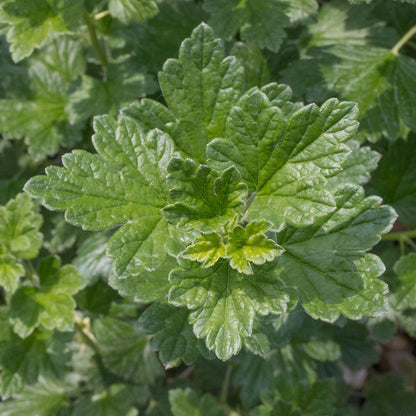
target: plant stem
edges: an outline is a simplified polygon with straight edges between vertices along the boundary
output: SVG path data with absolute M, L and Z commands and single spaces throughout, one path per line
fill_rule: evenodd
M 89 34 L 91 44 L 104 69 L 106 69 L 108 65 L 108 61 L 106 56 L 98 40 L 95 28 L 94 22 L 89 13 L 84 8 L 83 12 L 84 16 L 84 20 L 87 26 Z
M 38 276 L 37 272 L 32 263 L 28 260 L 24 260 L 23 263 L 25 270 L 25 274 L 26 278 L 30 280 L 32 282 L 38 282 Z
M 226 371 L 224 378 L 224 379 L 221 390 L 221 394 L 219 400 L 220 403 L 225 404 L 227 403 L 227 398 L 229 385 L 231 376 L 232 368 L 230 365 L 228 365 Z
M 398 55 L 400 49 L 409 41 L 412 36 L 416 34 L 416 25 L 415 25 L 397 42 L 391 50 L 392 53 L 396 55 Z
M 95 353 L 100 354 L 100 352 L 95 340 L 94 336 L 85 328 L 81 321 L 75 321 L 74 326 L 77 332 L 78 332 L 81 337 L 83 342 L 95 351 Z
M 409 231 L 393 232 L 383 236 L 381 240 L 388 241 L 403 241 L 407 242 L 407 240 L 414 238 L 416 238 L 416 230 L 407 230 Z
M 106 11 L 103 11 L 94 15 L 94 19 L 97 20 L 99 20 L 110 14 L 110 11 L 108 10 L 104 10 Z

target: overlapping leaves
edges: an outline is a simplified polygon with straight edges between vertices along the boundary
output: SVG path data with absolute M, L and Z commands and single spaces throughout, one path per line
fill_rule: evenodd
M 395 47 L 398 37 L 395 31 L 373 17 L 373 10 L 367 6 L 351 6 L 345 1 L 336 1 L 322 7 L 317 24 L 311 27 L 312 36 L 308 42 L 307 57 L 296 62 L 284 72 L 283 80 L 293 86 L 297 93 L 312 101 L 319 101 L 336 93 L 340 98 L 354 100 L 359 103 L 361 117 L 361 132 L 375 142 L 383 135 L 393 140 L 406 134 L 407 130 L 416 128 L 415 121 L 416 108 L 414 102 L 416 63 L 414 59 L 402 53 Z M 305 76 L 312 73 L 310 68 L 314 68 L 312 77 Z
M 364 183 L 374 166 L 375 153 L 357 150 L 350 140 L 357 130 L 358 107 L 353 103 L 329 99 L 322 106 L 291 104 L 290 88 L 273 84 L 243 92 L 244 69 L 237 59 L 225 56 L 223 44 L 206 24 L 202 24 L 182 44 L 178 59 L 168 60 L 159 76 L 161 88 L 169 107 L 147 99 L 127 109 L 117 121 L 107 116 L 96 117 L 93 142 L 98 155 L 76 150 L 63 157 L 63 167 L 47 167 L 47 176 L 31 178 L 25 189 L 52 210 L 66 210 L 66 220 L 91 231 L 121 226 L 108 243 L 108 255 L 114 259 L 115 276 L 111 282 L 122 294 L 148 303 L 164 297 L 181 312 L 170 317 L 173 327 L 184 325 L 175 338 L 171 331 L 149 325 L 146 313 L 142 319 L 143 325 L 157 332 L 154 345 L 168 365 L 174 365 L 193 356 L 196 346 L 186 326 L 190 323 L 196 336 L 205 339 L 206 346 L 224 361 L 239 352 L 243 344 L 260 352 L 265 336 L 257 327 L 256 316 L 285 312 L 289 301 L 298 295 L 308 314 L 332 322 L 342 313 L 354 319 L 384 312 L 386 285 L 377 279 L 384 268 L 377 256 L 365 254 L 391 226 L 396 214 L 374 197 L 364 198 L 363 189 L 348 182 Z M 164 315 L 163 309 L 155 306 L 157 315 Z M 357 168 L 359 159 L 366 162 Z
M 42 216 L 37 212 L 35 204 L 24 194 L 18 194 L 15 198 L 9 201 L 6 206 L 0 206 L 0 284 L 8 293 L 12 293 L 18 288 L 20 278 L 26 274 L 21 259 L 31 259 L 36 257 L 42 244 L 43 237 L 39 230 L 42 223 Z

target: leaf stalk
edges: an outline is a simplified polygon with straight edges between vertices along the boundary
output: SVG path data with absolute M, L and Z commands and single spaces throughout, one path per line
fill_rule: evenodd
M 91 45 L 95 52 L 100 62 L 104 69 L 106 69 L 108 65 L 108 61 L 105 53 L 100 44 L 98 40 L 96 31 L 93 18 L 91 18 L 90 14 L 84 8 L 83 12 L 85 24 L 86 24 L 88 29 Z
M 400 240 L 406 241 L 416 237 L 416 230 L 410 230 L 406 231 L 394 232 L 384 235 L 382 238 L 383 241 L 402 241 Z
M 106 11 L 103 11 L 94 15 L 94 19 L 96 20 L 99 20 L 105 17 L 110 14 L 110 11 L 108 10 L 104 10 Z
M 416 25 L 415 25 L 395 44 L 391 50 L 392 53 L 396 55 L 398 55 L 400 49 L 416 34 Z
M 100 351 L 94 337 L 85 327 L 82 322 L 83 321 L 76 320 L 74 324 L 74 326 L 76 330 L 80 336 L 84 344 L 88 346 L 93 349 L 93 350 L 96 354 L 100 354 Z
M 229 385 L 230 383 L 232 368 L 230 365 L 228 365 L 226 371 L 224 378 L 223 385 L 222 383 L 221 393 L 219 401 L 220 403 L 225 404 L 227 403 L 227 398 Z

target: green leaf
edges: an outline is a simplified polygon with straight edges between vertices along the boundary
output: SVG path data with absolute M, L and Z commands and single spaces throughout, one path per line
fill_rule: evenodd
M 363 316 L 372 317 L 377 317 L 385 315 L 388 309 L 388 304 L 386 296 L 388 293 L 388 287 L 384 281 L 377 279 L 386 270 L 380 258 L 371 254 L 367 254 L 366 256 L 354 262 L 355 266 L 351 275 L 362 276 L 362 287 L 356 291 L 356 294 L 345 297 L 343 301 L 332 303 L 327 303 L 316 298 L 311 302 L 303 305 L 308 314 L 315 318 L 333 322 L 338 318 L 340 313 L 351 319 L 359 319 Z M 347 261 L 346 269 L 349 269 Z
M 272 240 L 263 235 L 271 228 L 272 224 L 265 221 L 255 221 L 250 223 L 244 228 L 240 226 L 235 226 L 228 236 L 229 240 L 226 246 L 226 251 L 225 256 L 230 259 L 230 266 L 241 273 L 248 274 L 254 274 L 250 262 L 257 265 L 272 261 L 276 257 L 282 254 L 283 248 L 279 246 Z
M 231 38 L 240 30 L 241 39 L 260 48 L 267 48 L 276 52 L 279 48 L 283 40 L 286 36 L 284 28 L 289 25 L 289 20 L 286 13 L 287 3 L 277 0 L 209 0 L 204 3 L 204 7 L 211 15 L 209 22 L 220 36 L 227 38 Z
M 82 13 L 79 1 L 68 0 L 56 1 L 41 0 L 34 2 L 27 0 L 3 0 L 0 5 L 0 23 L 7 29 L 7 41 L 11 44 L 10 48 L 14 62 L 17 62 L 30 55 L 34 49 L 43 46 L 54 33 L 64 33 L 69 31 L 73 25 L 73 15 L 79 16 Z
M 312 340 L 302 345 L 306 353 L 312 358 L 319 361 L 334 361 L 338 360 L 341 356 L 341 350 L 339 345 L 335 341 L 331 340 Z
M 76 406 L 70 416 L 138 416 L 138 410 L 131 405 L 134 401 L 134 392 L 131 387 L 120 384 L 114 384 L 99 394 L 84 396 Z
M 144 62 L 147 70 L 154 74 L 158 73 L 167 59 L 177 55 L 181 43 L 192 31 L 201 22 L 206 20 L 206 16 L 202 10 L 201 4 L 195 3 L 190 5 L 188 0 L 179 0 L 174 2 L 158 2 L 159 12 L 152 18 L 146 21 L 146 25 L 132 25 L 120 27 L 116 33 L 112 32 L 112 36 L 108 38 L 108 43 L 111 49 L 120 47 L 120 42 L 123 46 L 123 53 L 130 54 L 134 51 L 137 61 L 141 67 Z M 112 44 L 115 40 L 116 44 Z
M 221 40 L 215 39 L 212 29 L 205 24 L 201 24 L 193 31 L 191 36 L 182 43 L 179 54 L 179 60 L 173 59 L 168 59 L 159 75 L 159 81 L 165 99 L 176 120 L 171 133 L 173 139 L 180 150 L 193 159 L 201 162 L 205 162 L 206 144 L 216 137 L 222 137 L 225 129 L 225 122 L 233 104 L 237 101 L 241 93 L 243 80 L 243 68 L 234 57 L 228 57 L 224 59 L 224 48 Z
M 152 270 L 165 261 L 167 255 L 166 248 L 169 243 L 169 238 L 162 239 L 162 235 L 169 228 L 161 214 L 160 209 L 167 205 L 168 193 L 165 181 L 167 164 L 173 153 L 173 143 L 167 135 L 155 129 L 145 136 L 138 123 L 131 119 L 122 116 L 117 123 L 109 116 L 96 117 L 95 126 L 94 146 L 101 157 L 95 156 L 84 151 L 75 151 L 63 157 L 63 167 L 51 167 L 46 170 L 47 176 L 34 177 L 24 187 L 32 196 L 42 198 L 48 208 L 56 210 L 67 210 L 66 219 L 71 223 L 89 230 L 96 230 L 109 228 L 127 223 L 111 239 L 107 253 L 111 257 L 117 256 L 115 270 L 118 275 L 143 268 Z M 153 244 L 161 250 L 153 252 Z
M 335 191 L 337 210 L 319 220 L 312 226 L 302 229 L 289 227 L 277 235 L 277 241 L 285 250 L 280 259 L 279 266 L 283 267 L 282 278 L 286 284 L 295 288 L 305 309 L 311 316 L 333 322 L 338 318 L 340 312 L 352 319 L 359 319 L 361 315 L 374 316 L 385 311 L 385 296 L 387 288 L 383 282 L 375 279 L 384 271 L 384 266 L 378 257 L 371 255 L 366 255 L 366 251 L 379 241 L 381 235 L 389 231 L 396 218 L 395 212 L 388 206 L 380 206 L 381 200 L 376 197 L 364 198 L 363 188 L 347 185 Z
M 97 232 L 88 236 L 80 243 L 77 250 L 77 254 L 72 263 L 77 268 L 79 273 L 87 278 L 90 284 L 94 282 L 101 277 L 107 277 L 111 275 L 111 259 L 106 256 L 106 248 L 109 237 L 108 232 Z
M 169 391 L 169 401 L 171 405 L 171 409 L 174 416 L 224 416 L 224 412 L 218 402 L 212 395 L 206 394 L 201 397 L 197 391 L 188 388 L 184 390 L 174 389 Z
M 398 310 L 404 310 L 410 308 L 416 308 L 416 253 L 412 253 L 402 257 L 394 266 L 394 271 L 399 277 L 399 285 L 394 292 L 393 299 L 391 299 L 392 306 Z
M 249 191 L 256 191 L 256 198 L 249 208 L 248 215 L 250 220 L 270 220 L 276 229 L 281 229 L 287 221 L 297 226 L 304 226 L 312 223 L 317 216 L 324 215 L 334 210 L 334 201 L 330 193 L 324 189 L 327 182 L 325 177 L 331 176 L 340 171 L 349 151 L 348 145 L 342 144 L 355 133 L 357 126 L 357 107 L 352 103 L 329 100 L 320 108 L 314 105 L 304 107 L 297 111 L 286 120 L 282 111 L 271 102 L 266 94 L 255 89 L 245 94 L 240 101 L 239 106 L 234 107 L 227 122 L 226 139 L 217 139 L 210 143 L 208 150 L 210 161 L 217 168 L 235 165 L 249 186 Z M 270 210 L 270 205 L 276 208 Z
M 0 254 L 0 284 L 4 289 L 7 293 L 11 294 L 15 292 L 18 287 L 20 282 L 20 278 L 25 275 L 25 270 L 22 264 L 20 264 L 16 258 L 12 255 L 8 254 Z
M 39 287 L 33 286 L 22 286 L 15 292 L 10 301 L 10 315 L 15 331 L 20 337 L 24 338 L 30 335 L 36 327 L 42 326 L 48 329 L 57 329 L 61 331 L 72 331 L 75 315 L 75 302 L 72 296 L 85 286 L 86 282 L 84 278 L 79 274 L 74 266 L 68 265 L 61 267 L 61 262 L 58 257 L 50 257 L 41 261 L 39 268 Z
M 42 224 L 42 217 L 38 212 L 37 207 L 27 195 L 20 193 L 13 199 L 8 202 L 6 206 L 0 206 L 0 246 L 3 246 L 6 252 L 10 253 L 20 258 L 31 259 L 37 256 L 42 244 L 43 237 L 39 230 Z
M 161 367 L 156 357 L 151 351 L 149 341 L 144 333 L 140 331 L 137 325 L 107 316 L 95 320 L 93 324 L 93 333 L 96 338 L 101 357 L 106 368 L 112 373 L 120 377 L 120 379 L 127 383 L 136 383 L 144 385 L 151 385 L 161 374 Z
M 109 10 L 112 16 L 118 19 L 123 23 L 126 24 L 130 23 L 131 20 L 135 20 L 141 23 L 157 14 L 158 10 L 158 7 L 156 2 L 152 0 L 109 0 Z
M 298 384 L 294 387 L 290 382 L 283 377 L 278 377 L 275 384 L 274 397 L 274 401 L 271 400 L 260 406 L 252 415 L 267 416 L 277 416 L 281 415 L 290 416 L 326 416 L 335 415 L 336 405 L 335 400 L 336 400 L 333 383 L 329 380 L 320 380 L 313 383 L 308 383 L 304 381 Z
M 178 366 L 182 362 L 188 365 L 195 361 L 198 355 L 198 342 L 192 331 L 192 327 L 188 322 L 189 311 L 184 308 L 176 308 L 169 305 L 154 303 L 146 309 L 139 319 L 139 326 L 145 333 L 154 334 L 151 343 L 152 349 L 159 352 L 159 358 L 167 369 Z
M 88 115 L 83 115 L 76 121 L 69 120 L 69 112 L 67 107 L 70 102 L 69 94 L 71 83 L 85 69 L 85 61 L 82 44 L 78 41 L 63 37 L 53 42 L 49 47 L 30 59 L 30 64 L 28 73 L 29 85 L 21 95 L 14 87 L 11 98 L 0 100 L 0 130 L 4 136 L 11 139 L 24 138 L 26 143 L 29 147 L 29 153 L 38 161 L 57 153 L 61 145 L 72 146 L 82 138 L 81 129 Z
M 416 156 L 414 151 L 414 146 L 416 138 L 414 134 L 410 134 L 407 141 L 399 140 L 389 145 L 383 142 L 379 149 L 383 156 L 376 171 L 372 174 L 372 179 L 368 186 L 368 191 L 381 196 L 386 203 L 392 205 L 398 212 L 400 221 L 410 227 L 416 226 L 416 184 L 414 180 L 416 173 Z
M 343 363 L 350 368 L 356 371 L 364 367 L 367 367 L 377 362 L 379 358 L 379 354 L 377 350 L 377 346 L 373 339 L 371 339 L 369 332 L 365 325 L 360 324 L 356 322 L 347 322 L 347 324 L 342 327 L 334 326 L 330 327 L 333 339 L 341 347 L 341 358 Z
M 304 21 L 312 16 L 316 15 L 319 6 L 317 0 L 293 0 L 288 3 L 288 7 L 287 14 L 289 16 L 291 23 L 299 23 Z
M 380 159 L 381 155 L 367 147 L 360 147 L 359 143 L 355 140 L 351 140 L 347 143 L 351 150 L 351 152 L 343 164 L 340 172 L 328 179 L 328 186 L 333 189 L 339 186 L 350 183 L 358 185 L 363 185 L 369 181 L 371 172 L 375 170 Z M 380 195 L 377 191 L 375 194 Z
M 364 391 L 366 398 L 361 414 L 363 416 L 388 416 L 397 414 L 410 415 L 413 413 L 416 405 L 416 399 L 413 393 L 405 390 L 404 382 L 400 374 L 386 374 L 382 376 L 374 377 L 367 385 Z
M 129 54 L 120 56 L 110 62 L 106 68 L 106 76 L 104 80 L 99 80 L 88 75 L 83 75 L 81 82 L 75 92 L 71 94 L 67 108 L 69 120 L 73 123 L 84 120 L 89 117 L 101 114 L 109 113 L 116 117 L 120 108 L 129 104 L 138 98 L 156 92 L 157 86 L 154 76 L 150 75 L 142 63 L 135 60 L 133 56 Z
M 167 296 L 171 286 L 168 279 L 170 271 L 178 265 L 177 261 L 173 256 L 168 256 L 165 262 L 153 271 L 150 272 L 145 270 L 118 277 L 112 275 L 109 282 L 112 287 L 119 292 L 121 296 L 130 297 L 132 298 L 137 302 L 147 303 L 162 299 Z
M 379 20 L 378 16 L 373 7 L 363 6 L 352 6 L 343 0 L 336 0 L 324 5 L 319 12 L 317 21 L 309 26 L 311 36 L 308 40 L 308 46 L 325 46 L 338 44 L 359 45 L 369 45 L 389 48 L 398 40 L 398 36 L 392 28 L 386 26 L 385 22 Z
M 2 327 L 0 335 L 0 368 L 2 369 L 1 376 L 1 394 L 3 399 L 6 399 L 21 391 L 24 385 L 31 385 L 35 383 L 41 375 L 56 378 L 62 377 L 66 369 L 66 364 L 69 358 L 67 348 L 65 344 L 68 340 L 67 335 L 58 334 L 54 334 L 49 331 L 37 331 L 26 339 L 22 339 L 13 333 L 12 328 L 8 321 L 8 310 L 4 307 L 0 310 L 0 314 L 2 321 Z
M 172 288 L 169 293 L 169 302 L 175 306 L 181 307 L 185 306 L 192 311 L 189 317 L 189 321 L 193 326 L 194 333 L 198 338 L 202 337 L 206 338 L 206 345 L 209 350 L 214 350 L 220 360 L 226 360 L 239 352 L 242 346 L 243 338 L 251 336 L 255 314 L 266 315 L 270 313 L 278 314 L 285 311 L 288 296 L 282 292 L 282 287 L 277 274 L 273 271 L 273 267 L 254 267 L 253 275 L 242 275 L 230 267 L 226 261 L 221 261 L 210 268 L 203 268 L 195 263 L 191 269 L 180 268 L 172 270 L 170 277 Z
M 41 378 L 39 382 L 33 387 L 26 387 L 24 391 L 16 395 L 14 400 L 4 402 L 0 403 L 0 413 L 5 416 L 57 416 L 62 408 L 66 407 L 69 401 L 69 397 L 65 391 L 65 386 L 59 380 Z
M 235 42 L 230 52 L 230 55 L 234 56 L 243 64 L 244 68 L 245 81 L 244 84 L 245 89 L 247 90 L 253 87 L 265 85 L 270 81 L 270 73 L 267 64 L 267 62 L 260 49 L 254 46 L 249 46 L 241 42 Z
M 210 267 L 214 265 L 220 258 L 225 258 L 225 247 L 220 236 L 215 233 L 208 233 L 197 236 L 192 245 L 190 245 L 181 253 L 181 257 L 202 263 L 203 267 Z
M 375 19 L 370 9 L 359 7 L 350 9 L 346 3 L 341 4 L 332 2 L 321 9 L 322 21 L 330 24 L 332 29 L 328 30 L 320 21 L 312 31 L 313 35 L 309 43 L 308 56 L 294 64 L 284 71 L 283 81 L 293 86 L 297 95 L 306 96 L 308 100 L 319 101 L 323 98 L 336 94 L 342 99 L 353 100 L 359 102 L 362 136 L 376 141 L 383 135 L 392 140 L 405 135 L 409 129 L 415 129 L 414 82 L 416 71 L 416 61 L 410 57 L 397 53 L 391 49 L 397 41 L 397 36 Z M 307 77 L 312 68 L 317 77 Z M 345 27 L 340 33 L 340 27 Z
M 173 158 L 168 165 L 168 173 L 167 181 L 170 196 L 175 203 L 167 206 L 163 209 L 163 213 L 170 222 L 187 227 L 189 229 L 214 230 L 238 214 L 243 213 L 245 207 L 244 199 L 247 195 L 247 188 L 245 184 L 240 182 L 240 174 L 232 167 L 227 169 L 220 175 L 214 170 L 205 165 L 198 166 L 195 162 L 190 159 Z

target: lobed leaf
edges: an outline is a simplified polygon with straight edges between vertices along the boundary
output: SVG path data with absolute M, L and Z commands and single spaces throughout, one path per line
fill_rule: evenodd
M 167 206 L 163 210 L 163 214 L 170 222 L 184 226 L 191 229 L 214 230 L 231 219 L 237 214 L 243 213 L 245 207 L 244 200 L 247 195 L 247 186 L 240 181 L 240 174 L 232 167 L 219 174 L 214 170 L 205 165 L 198 166 L 195 162 L 190 159 L 173 158 L 168 165 L 167 183 L 169 187 L 169 195 L 175 203 Z
M 193 329 L 196 336 L 206 338 L 207 349 L 214 350 L 219 359 L 226 360 L 238 353 L 242 346 L 243 338 L 251 336 L 253 329 L 253 322 L 256 314 L 265 315 L 269 313 L 278 314 L 286 310 L 286 304 L 289 298 L 282 290 L 282 286 L 277 274 L 271 268 L 254 268 L 253 275 L 241 275 L 224 261 L 220 261 L 212 267 L 206 268 L 196 265 L 189 269 L 180 268 L 172 270 L 170 277 L 172 287 L 169 293 L 169 302 L 175 306 L 186 307 L 192 311 L 189 317 L 189 322 L 193 325 Z
M 56 328 L 61 331 L 72 331 L 75 315 L 75 308 L 76 304 L 72 296 L 83 288 L 86 283 L 85 278 L 79 275 L 75 267 L 70 265 L 61 266 L 61 262 L 58 257 L 50 257 L 40 261 L 39 272 L 39 287 L 26 285 L 19 287 L 10 299 L 10 319 L 13 324 L 14 330 L 20 337 L 25 338 L 32 334 L 35 329 L 40 326 L 51 330 Z

